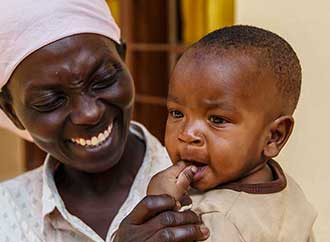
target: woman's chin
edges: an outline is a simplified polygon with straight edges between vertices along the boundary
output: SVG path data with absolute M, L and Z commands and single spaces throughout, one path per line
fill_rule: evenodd
M 111 163 L 110 161 L 109 163 L 110 159 L 109 159 L 105 161 L 99 160 L 96 162 L 86 162 L 74 165 L 73 168 L 82 172 L 89 173 L 103 173 L 108 171 L 117 165 L 119 161 L 119 159 L 115 161 L 111 159 Z
M 68 155 L 67 154 L 68 159 L 65 159 L 67 164 L 76 167 L 76 168 L 85 172 L 94 173 L 107 171 L 117 164 L 121 157 L 125 146 L 126 140 L 124 136 L 119 127 L 118 123 L 115 123 L 112 130 L 111 134 L 103 141 L 96 145 L 81 145 L 70 141 L 66 141 L 65 146 L 65 151 Z

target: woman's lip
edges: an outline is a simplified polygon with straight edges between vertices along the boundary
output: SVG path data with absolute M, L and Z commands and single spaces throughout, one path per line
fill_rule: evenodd
M 104 124 L 102 125 L 104 128 L 98 129 L 102 131 L 96 132 L 93 134 L 87 135 L 83 135 L 81 136 L 77 135 L 73 138 L 66 138 L 68 141 L 79 144 L 83 146 L 87 145 L 89 144 L 84 144 L 86 145 L 80 143 L 79 140 L 83 140 L 87 143 L 88 139 L 90 141 L 92 141 L 93 138 L 98 138 L 98 137 L 102 132 L 104 135 L 107 130 L 109 134 L 107 135 L 110 135 L 112 131 L 112 129 L 116 121 L 117 121 L 115 117 L 112 121 L 108 122 L 107 126 L 105 128 Z
M 117 126 L 117 123 L 115 119 L 112 124 L 112 128 L 111 132 L 107 138 L 101 143 L 98 145 L 94 146 L 90 146 L 86 145 L 87 146 L 82 146 L 78 144 L 71 142 L 73 141 L 68 141 L 69 145 L 74 146 L 77 151 L 82 152 L 88 152 L 96 153 L 112 144 L 113 137 L 114 135 L 114 130 Z
M 111 134 L 113 125 L 113 123 L 110 123 L 106 129 L 102 131 L 88 139 L 82 138 L 71 139 L 72 142 L 79 145 L 84 146 L 82 147 L 89 146 L 95 146 L 100 144 L 108 139 L 108 138 Z

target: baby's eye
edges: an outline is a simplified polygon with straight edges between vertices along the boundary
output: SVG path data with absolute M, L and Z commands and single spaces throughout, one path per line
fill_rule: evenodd
M 169 113 L 173 118 L 178 119 L 182 118 L 183 117 L 183 113 L 177 110 L 171 110 L 173 111 L 169 111 Z
M 227 120 L 226 120 L 223 118 L 219 116 L 213 115 L 212 114 L 209 118 L 209 121 L 213 123 L 213 124 L 220 125 L 228 123 Z

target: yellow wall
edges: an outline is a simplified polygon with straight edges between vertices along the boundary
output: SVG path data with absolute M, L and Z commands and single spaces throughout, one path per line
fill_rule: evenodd
M 275 1 L 253 0 L 236 0 L 236 23 L 256 25 L 273 31 L 281 35 L 291 43 L 297 52 L 303 67 L 303 83 L 301 99 L 295 115 L 296 119 L 296 127 L 289 143 L 278 159 L 289 173 L 295 178 L 302 187 L 308 198 L 318 210 L 319 215 L 315 228 L 317 241 L 324 242 L 330 241 L 330 192 L 328 188 L 330 184 L 330 177 L 329 173 L 330 167 L 329 151 L 330 121 L 330 22 L 329 14 L 330 10 L 330 2 L 326 0 L 313 1 L 301 0 L 281 0 Z
M 23 163 L 21 158 L 22 158 L 21 140 L 16 136 L 12 134 L 7 131 L 0 129 L 0 181 L 16 176 L 22 173 L 24 169 Z
M 193 43 L 208 33 L 216 29 L 233 24 L 234 12 L 234 0 L 193 0 L 195 1 L 187 0 L 182 0 L 181 2 L 182 16 L 183 42 L 189 44 Z
M 120 18 L 119 13 L 119 7 L 120 3 L 119 2 L 121 1 L 117 0 L 106 0 L 106 1 L 108 4 L 110 8 L 112 14 L 116 22 L 119 23 Z

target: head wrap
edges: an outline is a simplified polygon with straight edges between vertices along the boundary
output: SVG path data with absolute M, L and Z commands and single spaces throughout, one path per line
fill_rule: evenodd
M 83 33 L 93 33 L 105 36 L 120 44 L 120 31 L 111 14 L 105 0 L 15 0 L 5 1 L 1 0 L 0 3 L 0 66 L 0 90 L 8 81 L 17 66 L 28 56 L 35 51 L 42 47 L 60 39 L 76 34 Z M 26 132 L 18 131 L 1 110 L 0 111 L 0 126 L 13 131 L 25 138 L 31 140 L 30 135 Z

